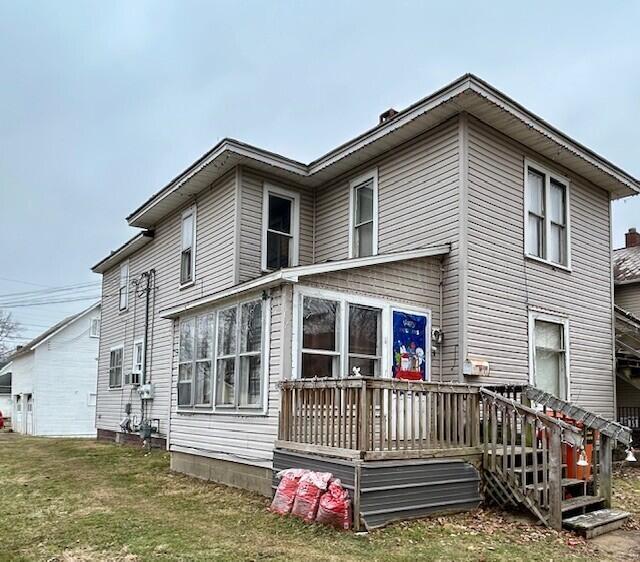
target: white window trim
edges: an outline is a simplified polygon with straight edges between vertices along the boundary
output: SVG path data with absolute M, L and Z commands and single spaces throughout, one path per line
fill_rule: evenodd
M 100 317 L 92 317 L 90 320 L 90 325 L 89 336 L 92 338 L 99 338 L 100 336 Z M 96 323 L 97 321 L 97 332 L 94 333 L 92 329 L 95 321 Z
M 381 369 L 380 378 L 392 378 L 391 358 L 393 354 L 392 311 L 397 311 L 427 315 L 429 328 L 433 325 L 431 309 L 413 306 L 377 298 L 342 292 L 303 286 L 295 286 L 293 292 L 292 353 L 292 368 L 291 379 L 301 379 L 302 344 L 302 300 L 304 296 L 336 301 L 339 303 L 340 316 L 338 329 L 339 333 L 340 373 L 341 378 L 348 376 L 348 320 L 346 312 L 349 304 L 358 304 L 378 308 L 382 310 L 381 317 Z M 426 381 L 431 380 L 431 333 L 426 335 L 430 351 L 425 355 L 427 363 L 425 369 Z
M 180 243 L 179 276 L 179 289 L 182 289 L 194 286 L 196 282 L 196 252 L 197 244 L 196 237 L 197 229 L 196 225 L 197 221 L 197 207 L 195 203 L 182 212 L 180 223 Z M 190 215 L 193 217 L 193 227 L 191 253 L 191 280 L 185 283 L 182 283 L 181 273 L 182 271 L 182 225 L 185 218 Z
M 133 341 L 132 350 L 132 357 L 131 374 L 138 374 L 139 385 L 145 382 L 142 377 L 144 370 L 145 352 L 144 339 L 140 338 Z M 140 371 L 135 371 L 135 353 L 137 344 L 142 344 L 142 363 Z M 129 384 L 133 384 L 130 377 Z
M 180 318 L 180 322 L 177 323 L 178 328 L 178 347 L 181 322 L 204 315 L 210 314 L 214 315 L 212 358 L 212 405 L 193 405 L 177 406 L 177 412 L 181 414 L 193 414 L 197 413 L 247 417 L 256 416 L 264 416 L 268 414 L 269 382 L 270 369 L 269 362 L 271 319 L 271 297 L 262 298 L 262 293 L 256 293 L 241 300 L 229 303 Z M 240 310 L 241 305 L 256 300 L 262 300 L 263 327 L 261 355 L 262 397 L 262 406 L 232 406 L 216 405 L 217 387 L 217 348 L 218 312 L 236 307 Z M 176 405 L 177 403 L 177 386 L 178 370 L 175 375 L 176 393 Z M 237 318 L 237 329 L 239 329 L 239 318 Z M 179 360 L 175 365 L 178 369 Z
M 356 258 L 354 245 L 355 243 L 354 229 L 355 219 L 355 188 L 370 179 L 373 179 L 373 212 L 372 255 L 378 254 L 378 167 L 360 175 L 349 181 L 349 230 L 348 243 L 349 247 L 348 258 Z
M 109 349 L 109 360 L 107 372 L 107 381 L 109 390 L 119 390 L 123 388 L 124 384 L 124 344 L 119 344 Z M 120 385 L 116 386 L 111 386 L 111 376 L 110 378 L 111 363 L 110 361 L 111 353 L 117 350 L 122 350 L 122 370 L 121 374 Z
M 268 214 L 269 207 L 268 202 L 270 193 L 292 200 L 291 232 L 292 238 L 291 247 L 290 262 L 289 267 L 294 267 L 299 265 L 300 214 L 300 193 L 283 188 L 264 181 L 263 190 L 263 208 L 262 212 L 261 243 L 261 268 L 263 272 L 274 271 L 267 268 L 267 236 Z
M 524 213 L 524 255 L 528 259 L 549 265 L 556 268 L 571 272 L 571 220 L 570 222 L 571 212 L 570 202 L 571 196 L 571 183 L 568 177 L 558 174 L 547 167 L 539 163 L 528 158 L 525 158 L 524 165 L 524 199 L 523 203 Z M 566 224 L 566 242 L 567 264 L 559 264 L 548 259 L 539 257 L 528 253 L 527 244 L 529 237 L 529 229 L 528 204 L 529 198 L 528 171 L 530 167 L 539 172 L 545 174 L 545 216 L 544 220 L 545 228 L 545 246 L 550 239 L 551 225 L 551 221 L 549 215 L 548 203 L 550 199 L 550 179 L 553 179 L 565 186 L 566 194 L 565 202 Z
M 118 272 L 118 307 L 119 313 L 125 313 L 129 308 L 129 299 L 130 279 L 131 275 L 130 268 L 130 263 L 128 259 L 120 264 Z M 120 308 L 120 291 L 122 288 L 121 282 L 122 270 L 126 266 L 127 270 L 126 293 L 126 303 L 124 308 Z
M 563 334 L 565 349 L 565 362 L 564 369 L 566 396 L 560 397 L 570 402 L 571 394 L 570 365 L 570 332 L 569 319 L 565 316 L 543 312 L 536 310 L 529 310 L 528 329 L 529 351 L 529 384 L 535 387 L 535 321 L 537 320 L 557 324 L 563 326 Z

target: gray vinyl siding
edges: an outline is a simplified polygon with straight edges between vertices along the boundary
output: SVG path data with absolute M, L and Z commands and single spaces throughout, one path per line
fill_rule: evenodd
M 195 202 L 197 207 L 196 225 L 195 282 L 193 286 L 180 289 L 181 211 L 170 215 L 155 228 L 155 239 L 129 258 L 129 282 L 139 278 L 144 271 L 155 269 L 156 275 L 155 291 L 151 300 L 152 316 L 150 320 L 148 356 L 148 376 L 155 387 L 155 395 L 147 416 L 160 420 L 160 435 L 166 436 L 168 424 L 173 335 L 172 322 L 159 317 L 161 310 L 234 285 L 234 240 L 235 176 L 232 172 L 203 192 Z M 134 388 L 126 385 L 119 389 L 108 389 L 110 348 L 123 344 L 123 374 L 131 372 L 133 343 L 144 336 L 144 296 L 137 297 L 130 282 L 129 307 L 123 312 L 118 311 L 119 264 L 103 274 L 103 288 L 96 424 L 99 429 L 118 431 L 126 403 L 132 401 L 133 413 L 140 416 L 140 403 Z
M 524 258 L 524 157 L 537 158 L 520 147 L 476 120 L 470 119 L 468 134 L 468 299 L 467 322 L 468 354 L 489 359 L 491 376 L 477 381 L 484 383 L 512 382 L 525 383 L 529 378 L 528 353 L 528 312 L 533 306 L 568 318 L 570 325 L 570 371 L 571 399 L 584 406 L 607 416 L 614 414 L 610 234 L 610 201 L 607 193 L 562 169 L 557 170 L 570 178 L 571 273 Z M 552 170 L 554 165 L 538 158 Z
M 440 326 L 439 290 L 440 268 L 439 258 L 423 258 L 417 260 L 373 266 L 311 276 L 302 280 L 301 284 L 311 287 L 339 291 L 343 293 L 382 298 L 398 305 L 406 304 L 415 307 L 428 308 L 431 312 L 433 326 Z M 440 376 L 440 349 L 432 361 L 432 380 L 439 380 Z
M 615 287 L 615 304 L 638 317 L 640 317 L 640 282 L 618 286 Z
M 277 288 L 271 291 L 269 314 L 270 318 L 268 381 L 268 405 L 266 414 L 243 414 L 179 411 L 177 407 L 177 365 L 174 364 L 172 377 L 170 450 L 262 466 L 271 467 L 274 445 L 277 437 L 279 404 L 279 390 L 277 385 L 281 378 L 282 305 L 281 290 Z M 178 348 L 178 321 L 175 321 L 174 344 Z
M 459 276 L 459 230 L 458 211 L 460 190 L 459 171 L 460 165 L 459 120 L 455 118 L 435 128 L 416 140 L 382 158 L 364 165 L 350 176 L 330 185 L 318 188 L 316 201 L 315 262 L 348 258 L 349 218 L 349 181 L 364 171 L 378 167 L 379 224 L 378 229 L 379 254 L 412 249 L 451 242 L 451 251 L 444 261 L 444 307 L 442 319 L 434 320 L 434 326 L 442 328 L 445 335 L 443 350 L 443 377 L 457 380 L 459 368 L 457 353 L 458 330 Z M 403 284 L 403 277 L 400 273 L 396 278 L 396 283 Z M 396 268 L 403 269 L 407 265 L 399 264 Z M 373 294 L 378 294 L 373 287 Z
M 241 203 L 239 253 L 239 283 L 258 277 L 263 273 L 261 269 L 262 237 L 263 201 L 264 186 L 265 182 L 286 189 L 296 192 L 300 195 L 300 212 L 299 223 L 300 227 L 299 240 L 299 265 L 307 265 L 313 263 L 313 232 L 314 210 L 314 194 L 308 189 L 294 186 L 275 179 L 271 179 L 249 168 L 243 167 L 241 171 Z

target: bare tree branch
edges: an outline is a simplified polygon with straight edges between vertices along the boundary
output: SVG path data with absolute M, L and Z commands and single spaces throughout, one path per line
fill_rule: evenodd
M 3 364 L 7 356 L 12 352 L 14 347 L 12 339 L 20 333 L 20 327 L 18 323 L 13 320 L 11 313 L 0 310 L 0 366 Z

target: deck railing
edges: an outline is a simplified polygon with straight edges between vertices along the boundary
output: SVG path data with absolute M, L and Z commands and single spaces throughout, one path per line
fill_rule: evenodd
M 634 430 L 640 430 L 640 407 L 618 407 L 618 413 L 617 417 L 619 422 L 624 425 Z
M 333 455 L 350 458 L 383 459 L 416 458 L 481 453 L 479 387 L 467 385 L 405 381 L 365 377 L 351 377 L 343 379 L 316 379 L 292 380 L 281 383 L 281 406 L 279 430 L 279 446 L 311 452 L 329 452 Z

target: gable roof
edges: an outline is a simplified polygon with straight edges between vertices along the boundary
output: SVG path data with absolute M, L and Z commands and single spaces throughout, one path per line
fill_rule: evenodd
M 292 180 L 302 185 L 317 186 L 350 171 L 356 166 L 380 155 L 461 112 L 469 113 L 515 140 L 610 192 L 613 199 L 640 193 L 640 181 L 623 170 L 563 133 L 486 82 L 471 74 L 465 74 L 450 84 L 399 112 L 395 116 L 334 149 L 308 164 L 226 137 L 129 215 L 126 220 L 134 227 L 151 228 L 160 220 L 237 165 L 246 164 L 284 179 Z
M 640 282 L 640 246 L 631 247 L 618 249 L 613 251 L 614 280 L 615 284 L 619 285 Z
M 9 362 L 26 355 L 31 352 L 37 347 L 74 322 L 85 315 L 100 307 L 101 302 L 96 302 L 88 308 L 78 313 L 65 318 L 42 333 L 24 345 L 8 357 Z
M 218 292 L 168 309 L 162 310 L 160 314 L 162 318 L 175 318 L 187 313 L 192 313 L 229 298 L 253 291 L 277 286 L 283 283 L 297 283 L 301 277 L 378 265 L 428 257 L 445 255 L 449 253 L 451 248 L 450 243 L 411 250 L 381 254 L 366 257 L 337 260 L 331 260 L 316 264 L 284 268 Z

